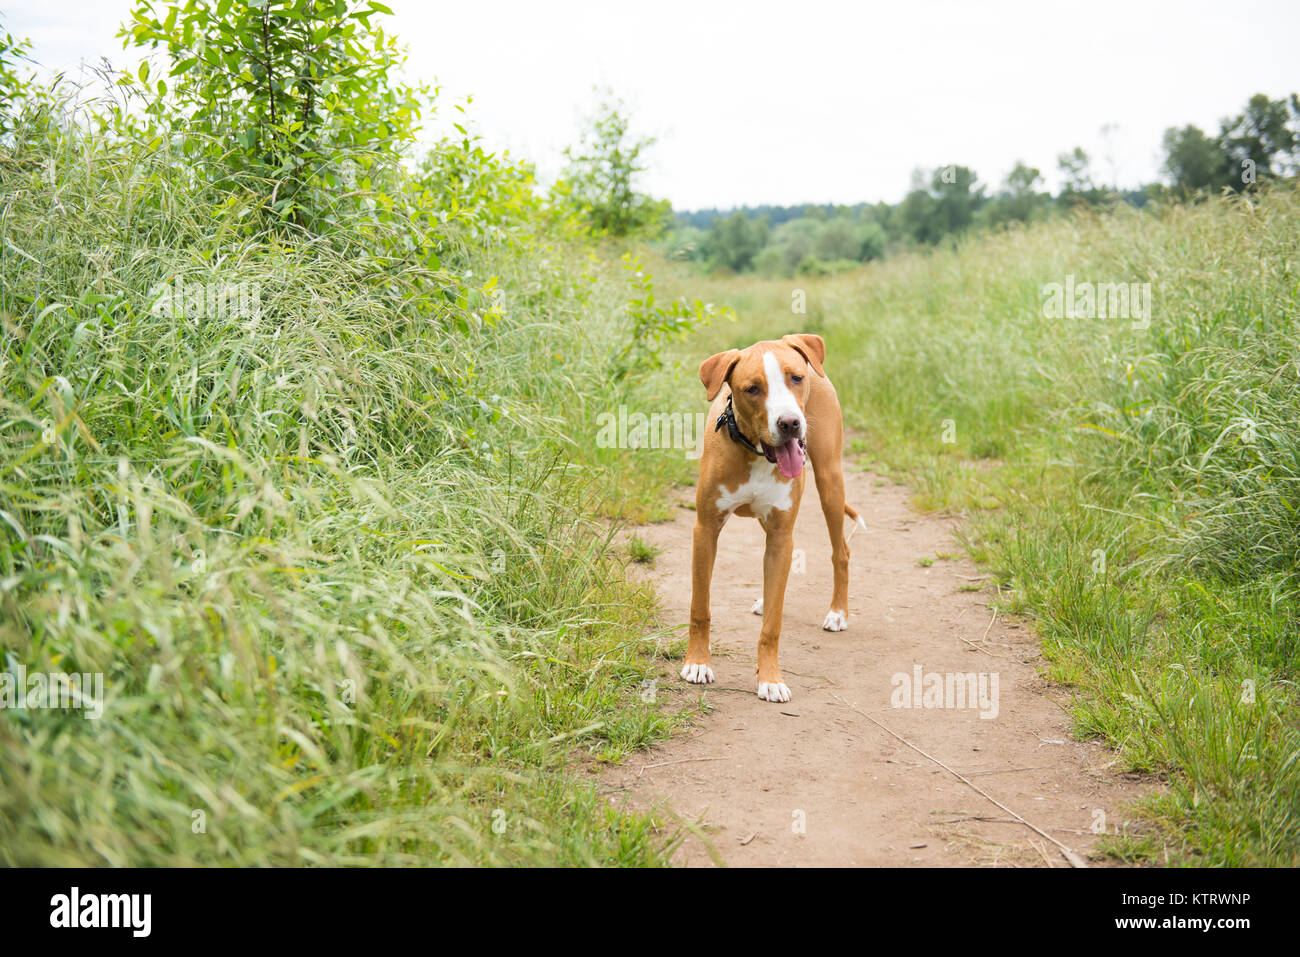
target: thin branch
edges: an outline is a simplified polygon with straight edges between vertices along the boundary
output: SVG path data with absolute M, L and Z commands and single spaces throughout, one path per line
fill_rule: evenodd
M 856 707 L 850 704 L 837 694 L 832 694 L 836 699 L 880 729 L 950 773 L 966 784 L 987 800 L 995 805 L 1036 833 L 1050 841 L 1058 847 L 1067 861 L 1075 868 L 1087 868 L 1087 864 L 1077 853 L 1045 831 L 1026 820 L 1014 811 L 998 801 L 963 775 L 948 766 Z

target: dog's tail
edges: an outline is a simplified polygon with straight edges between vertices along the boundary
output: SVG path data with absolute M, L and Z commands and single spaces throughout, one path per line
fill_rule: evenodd
M 858 511 L 846 502 L 844 506 L 845 515 L 856 523 L 849 532 L 845 539 L 846 544 L 850 540 L 859 527 L 866 532 L 867 528 L 865 522 Z

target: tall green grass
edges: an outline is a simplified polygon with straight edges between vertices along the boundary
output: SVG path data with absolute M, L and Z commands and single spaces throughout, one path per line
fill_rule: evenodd
M 0 643 L 9 670 L 103 673 L 108 691 L 100 721 L 75 711 L 7 709 L 0 713 L 0 862 L 10 865 L 658 864 L 673 842 L 648 816 L 619 814 L 565 770 L 576 757 L 611 759 L 667 733 L 676 718 L 637 694 L 658 646 L 650 597 L 624 583 L 608 525 L 591 520 L 591 500 L 611 487 L 590 453 L 588 409 L 631 399 L 636 381 L 610 392 L 609 359 L 627 348 L 628 283 L 564 234 L 534 221 L 526 246 L 443 230 L 440 260 L 410 242 L 401 218 L 366 215 L 374 204 L 424 189 L 393 166 L 384 185 L 337 212 L 326 236 L 264 231 L 246 194 L 213 186 L 157 142 L 56 121 L 33 117 L 0 147 Z M 250 283 L 260 291 L 261 316 L 167 318 L 154 309 L 158 284 L 183 282 Z M 625 493 L 633 510 L 649 481 Z
M 1300 732 L 1295 690 L 1300 662 L 1300 387 L 1300 193 L 1284 185 L 1266 194 L 1142 212 L 1123 207 L 968 240 L 954 249 L 905 256 L 837 278 L 778 282 L 678 274 L 679 287 L 737 307 L 739 326 L 706 334 L 691 347 L 698 354 L 796 330 L 816 331 L 828 339 L 827 368 L 875 466 L 907 476 L 922 507 L 966 512 L 969 549 L 993 568 L 1006 606 L 1036 617 L 1053 678 L 1080 689 L 1074 713 L 1077 732 L 1110 740 L 1130 766 L 1158 773 L 1168 784 L 1151 804 L 1152 828 L 1111 839 L 1114 852 L 1162 863 L 1295 865 L 1300 859 Z M 1044 285 L 1076 281 L 1152 284 L 1150 327 L 1125 319 L 1051 319 L 1044 312 Z M 796 289 L 806 295 L 806 313 L 795 313 Z

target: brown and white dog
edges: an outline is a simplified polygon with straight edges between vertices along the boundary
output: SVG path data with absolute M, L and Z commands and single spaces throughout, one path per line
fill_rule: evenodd
M 682 677 L 693 684 L 714 682 L 710 651 L 710 588 L 719 532 L 731 514 L 758 519 L 766 534 L 763 594 L 751 610 L 762 617 L 757 656 L 757 693 L 761 700 L 787 702 L 791 696 L 777 663 L 785 592 L 793 554 L 793 530 L 805 483 L 805 459 L 810 460 L 831 540 L 834 588 L 823 630 L 842 631 L 847 627 L 849 550 L 844 532 L 845 515 L 865 527 L 856 510 L 846 504 L 842 468 L 842 417 L 836 391 L 824 372 L 825 342 L 819 335 L 799 334 L 713 355 L 700 365 L 700 376 L 711 404 L 708 420 L 718 424 L 706 434 L 701 455 L 692 556 L 692 594 L 688 646 Z

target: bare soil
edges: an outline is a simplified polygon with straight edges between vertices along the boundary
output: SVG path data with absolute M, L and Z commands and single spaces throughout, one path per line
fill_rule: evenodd
M 1073 740 L 1068 715 L 1069 691 L 1044 680 L 1039 642 L 1027 624 L 992 613 L 993 592 L 954 539 L 955 520 L 911 511 L 906 490 L 845 462 L 848 498 L 868 524 L 851 538 L 850 629 L 836 634 L 821 630 L 832 588 L 829 540 L 810 482 L 795 530 L 795 559 L 786 599 L 779 663 L 794 697 L 784 705 L 761 701 L 755 694 L 755 652 L 760 619 L 749 611 L 762 590 L 763 532 L 755 520 L 734 518 L 721 533 L 712 597 L 714 686 L 689 686 L 677 675 L 681 662 L 666 662 L 656 695 L 701 697 L 708 712 L 687 732 L 597 773 L 614 803 L 669 812 L 694 825 L 675 855 L 677 864 L 744 866 L 1069 866 L 1106 860 L 1093 852 L 1101 833 L 1126 826 L 1132 802 L 1156 785 L 1148 778 L 1119 771 L 1115 753 L 1099 743 Z M 635 529 L 638 536 L 663 550 L 645 574 L 657 587 L 669 625 L 687 622 L 689 602 L 693 490 L 684 494 L 675 520 Z M 922 673 L 998 675 L 997 717 L 982 718 L 979 706 L 896 707 L 890 702 L 904 674 L 910 685 L 917 665 Z M 1058 840 L 1072 855 L 1014 816 Z

